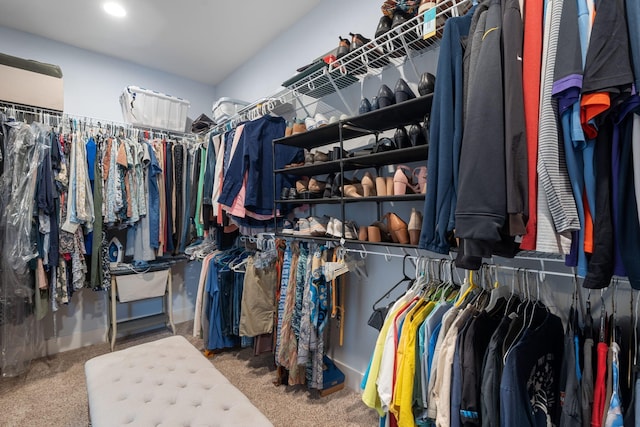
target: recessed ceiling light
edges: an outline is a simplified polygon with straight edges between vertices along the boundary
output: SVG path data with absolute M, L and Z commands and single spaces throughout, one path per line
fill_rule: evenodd
M 103 4 L 103 8 L 106 13 L 115 17 L 121 18 L 126 16 L 126 11 L 123 6 L 117 3 L 113 2 L 108 2 Z

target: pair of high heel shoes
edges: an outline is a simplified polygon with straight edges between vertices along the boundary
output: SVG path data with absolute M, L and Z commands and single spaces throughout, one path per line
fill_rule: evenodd
M 373 97 L 371 103 L 367 98 L 363 98 L 359 106 L 359 114 L 362 114 L 380 109 L 412 99 L 416 98 L 415 94 L 408 84 L 404 79 L 401 78 L 397 81 L 393 92 L 386 84 L 382 84 L 378 91 L 376 96 Z
M 336 52 L 336 62 L 333 68 L 339 68 L 343 66 L 348 73 L 354 75 L 363 75 L 367 73 L 367 64 L 370 68 L 382 68 L 390 63 L 389 59 L 385 56 L 383 51 L 378 47 L 368 38 L 359 33 L 349 33 L 351 40 L 339 36 L 339 43 Z M 361 48 L 361 54 L 366 52 L 366 66 L 361 55 L 353 53 Z M 341 60 L 345 55 L 352 54 L 348 58 Z
M 408 193 L 422 194 L 426 194 L 427 168 L 423 166 L 412 169 L 407 166 L 401 165 L 397 167 L 394 177 L 374 177 L 370 172 L 366 172 L 360 182 L 355 181 L 345 182 L 342 188 L 341 192 L 344 197 L 360 197 L 404 195 Z
M 400 149 L 426 145 L 428 140 L 427 130 L 417 123 L 411 125 L 408 132 L 404 127 L 399 127 L 394 134 L 393 140 L 395 144 L 396 148 Z
M 366 172 L 359 183 L 355 182 L 345 185 L 342 192 L 345 197 L 363 197 L 382 196 L 393 195 L 394 187 L 394 182 L 392 177 L 374 177 L 370 172 Z
M 295 189 L 290 188 L 288 197 L 285 197 L 285 193 L 286 189 L 283 189 L 282 196 L 283 199 L 308 199 L 321 198 L 326 187 L 326 182 L 320 181 L 314 178 L 303 177 L 303 178 L 297 181 Z
M 409 223 L 409 225 L 396 214 L 391 212 L 387 213 L 381 220 L 375 222 L 369 226 L 360 227 L 358 235 L 359 240 L 373 242 L 390 242 L 403 244 L 418 245 L 422 223 L 422 214 L 413 207 Z
M 406 43 L 411 49 L 419 49 L 420 47 L 418 35 L 408 23 L 414 16 L 416 16 L 399 9 L 396 9 L 391 16 L 383 15 L 379 20 L 375 35 L 377 41 L 381 43 L 388 52 L 388 56 L 395 58 L 401 57 L 407 54 L 404 44 Z
M 398 165 L 393 178 L 393 195 L 403 195 L 408 193 L 419 194 L 426 194 L 427 176 L 427 170 L 426 166 L 422 166 L 412 169 L 410 167 L 403 165 Z

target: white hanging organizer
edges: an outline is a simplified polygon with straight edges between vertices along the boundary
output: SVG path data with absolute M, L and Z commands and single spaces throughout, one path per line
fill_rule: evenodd
M 186 100 L 159 92 L 135 86 L 128 86 L 124 90 L 120 97 L 120 102 L 124 120 L 126 123 L 141 127 L 148 127 L 179 132 L 185 132 L 187 120 L 187 113 L 190 107 L 190 102 Z

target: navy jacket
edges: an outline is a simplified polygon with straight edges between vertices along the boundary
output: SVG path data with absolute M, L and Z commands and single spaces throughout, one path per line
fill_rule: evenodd
M 463 124 L 463 53 L 462 41 L 468 36 L 475 5 L 465 16 L 448 19 L 445 25 L 440 50 L 430 121 L 430 141 L 428 165 L 429 181 L 426 195 L 422 230 L 419 244 L 420 248 L 439 253 L 448 253 L 455 222 L 454 215 L 456 207 L 458 182 L 458 170 Z

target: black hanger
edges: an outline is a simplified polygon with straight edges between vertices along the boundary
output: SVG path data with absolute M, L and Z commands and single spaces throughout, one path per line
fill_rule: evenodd
M 403 266 L 402 273 L 403 277 L 386 292 L 376 301 L 374 303 L 372 307 L 376 311 L 376 305 L 386 298 L 390 296 L 393 291 L 404 282 L 410 282 L 414 280 L 407 276 L 406 269 L 406 261 L 409 255 L 405 255 L 403 259 Z
M 591 314 L 591 303 L 590 299 L 591 295 L 591 291 L 589 289 L 586 304 L 586 312 L 584 322 L 585 324 L 584 329 L 584 333 L 585 339 L 589 339 L 589 338 L 593 339 L 593 318 Z
M 607 329 L 606 325 L 607 321 L 607 316 L 603 293 L 605 290 L 601 289 L 601 312 L 600 317 L 599 338 L 599 342 L 603 342 L 603 343 L 607 341 Z

